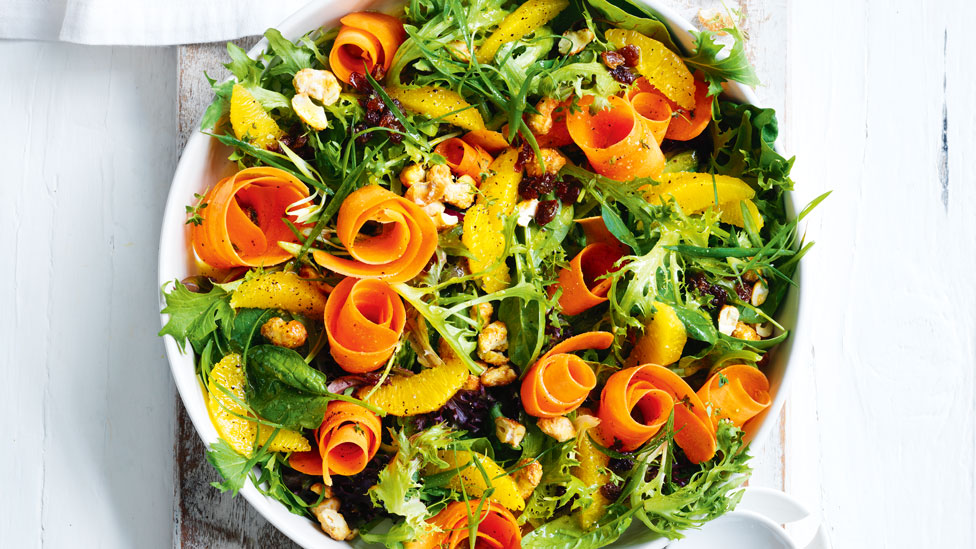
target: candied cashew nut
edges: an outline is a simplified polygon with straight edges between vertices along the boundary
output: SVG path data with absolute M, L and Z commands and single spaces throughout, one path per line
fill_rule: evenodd
M 518 447 L 526 434 L 526 430 L 525 426 L 515 421 L 505 417 L 499 417 L 495 419 L 496 435 L 499 441 L 512 447 Z
M 320 105 L 315 104 L 307 94 L 296 94 L 291 101 L 292 107 L 298 117 L 310 127 L 316 130 L 325 130 L 328 126 L 328 119 L 324 108 Z
M 487 325 L 481 332 L 478 337 L 478 354 L 481 359 L 490 364 L 497 365 L 507 364 L 508 358 L 502 353 L 508 349 L 507 331 L 507 327 L 502 321 L 496 321 Z
M 545 174 L 556 174 L 564 167 L 567 161 L 565 157 L 555 149 L 549 148 L 543 148 L 539 150 L 545 165 Z M 533 154 L 533 158 L 525 163 L 525 168 L 526 174 L 532 177 L 539 177 L 544 174 L 540 169 L 538 161 Z
M 281 317 L 273 317 L 264 323 L 261 327 L 260 332 L 273 345 L 290 349 L 294 349 L 301 346 L 306 342 L 307 336 L 307 331 L 304 325 L 296 319 L 286 323 Z
M 331 105 L 337 102 L 341 91 L 341 87 L 337 79 L 333 73 L 327 70 L 321 70 L 306 68 L 297 72 L 293 79 L 293 85 L 297 94 L 304 94 L 319 101 L 324 105 Z
M 517 465 L 518 469 L 513 474 L 520 495 L 524 499 L 528 499 L 534 490 L 542 480 L 543 470 L 542 465 L 536 460 L 530 460 L 526 458 L 519 461 Z
M 347 541 L 352 539 L 357 535 L 357 530 L 351 530 L 342 514 L 339 512 L 340 500 L 332 495 L 331 488 L 320 484 L 315 484 L 310 487 L 311 491 L 323 496 L 323 501 L 310 509 L 313 514 L 318 520 L 323 531 L 336 541 Z
M 425 168 L 422 165 L 414 163 L 407 166 L 400 173 L 399 178 L 405 187 L 410 187 L 415 184 L 425 181 L 427 173 Z
M 565 442 L 575 437 L 577 433 L 573 424 L 569 419 L 563 416 L 552 418 L 542 418 L 537 421 L 537 425 L 541 431 L 559 442 Z
M 482 373 L 480 377 L 481 383 L 487 387 L 492 387 L 508 385 L 515 381 L 519 377 L 513 369 L 507 365 L 489 368 Z
M 739 321 L 736 326 L 731 335 L 733 337 L 739 339 L 753 341 L 759 341 L 761 338 L 755 329 L 749 325 L 740 321 Z
M 588 28 L 584 28 L 576 31 L 569 30 L 564 32 L 558 43 L 558 51 L 563 55 L 573 55 L 577 54 L 585 48 L 588 44 L 594 40 L 595 34 Z
M 552 98 L 543 98 L 536 106 L 537 114 L 529 114 L 527 124 L 533 133 L 543 135 L 547 134 L 552 130 L 553 124 L 552 114 L 559 105 L 559 101 Z
M 465 174 L 458 177 L 457 180 L 450 183 L 445 187 L 444 194 L 444 201 L 457 207 L 463 209 L 469 208 L 474 202 L 477 189 L 477 184 L 473 177 Z

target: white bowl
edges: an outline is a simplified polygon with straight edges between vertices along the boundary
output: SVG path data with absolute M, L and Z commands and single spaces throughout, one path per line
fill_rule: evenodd
M 188 141 L 177 168 L 164 211 L 159 257 L 159 285 L 195 274 L 197 269 L 190 245 L 189 231 L 185 223 L 185 206 L 194 203 L 194 193 L 202 193 L 213 183 L 235 171 L 235 165 L 227 160 L 231 150 L 198 131 Z M 799 292 L 792 290 L 783 303 L 777 321 L 793 331 L 790 338 L 778 347 L 767 371 L 771 384 L 772 405 L 753 423 L 746 436 L 754 442 L 766 440 L 775 421 L 764 419 L 777 417 L 785 399 L 793 367 L 786 367 L 792 358 L 792 350 L 806 348 L 798 342 L 804 337 L 797 329 Z M 187 412 L 203 442 L 208 446 L 219 438 L 210 420 L 202 391 L 196 375 L 193 356 L 180 351 L 172 337 L 166 337 L 164 344 L 174 379 Z M 240 492 L 251 505 L 276 527 L 298 544 L 306 548 L 348 547 L 327 537 L 314 522 L 289 512 L 282 504 L 261 494 L 249 480 Z M 286 38 L 295 39 L 318 27 L 338 25 L 338 19 L 348 13 L 369 8 L 380 8 L 391 3 L 384 0 L 314 0 L 276 27 Z M 659 13 L 686 48 L 691 48 L 693 41 L 687 31 L 694 27 L 659 0 L 641 0 Z M 758 100 L 751 90 L 733 83 L 728 88 L 729 96 L 736 100 L 756 104 Z M 248 54 L 254 57 L 268 46 L 263 38 Z M 665 547 L 667 540 L 659 540 L 641 545 L 647 549 Z M 787 197 L 787 209 L 793 215 L 793 200 Z M 636 546 L 623 539 L 617 546 Z M 160 295 L 160 308 L 166 306 Z M 167 315 L 162 315 L 162 323 L 166 323 Z

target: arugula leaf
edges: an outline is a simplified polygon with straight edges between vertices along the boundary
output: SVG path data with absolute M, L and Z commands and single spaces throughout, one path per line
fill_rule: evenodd
M 296 44 L 284 38 L 278 30 L 273 28 L 267 30 L 264 35 L 268 41 L 270 49 L 275 54 L 281 59 L 281 64 L 275 67 L 275 74 L 283 74 L 293 75 L 303 69 L 311 67 L 311 63 L 313 52 L 307 48 Z
M 745 52 L 744 38 L 736 27 L 723 30 L 735 40 L 731 50 L 726 50 L 725 44 L 716 40 L 717 32 L 713 31 L 690 31 L 695 38 L 695 52 L 684 60 L 691 70 L 702 70 L 709 85 L 709 95 L 719 95 L 722 91 L 722 83 L 728 81 L 736 81 L 751 87 L 757 86 L 760 82 Z
M 595 529 L 587 531 L 580 528 L 576 515 L 566 515 L 541 525 L 523 538 L 522 543 L 523 549 L 596 549 L 607 546 L 617 540 L 625 532 L 632 522 L 633 511 L 627 511 L 621 515 L 613 518 Z
M 218 323 L 229 326 L 233 322 L 234 312 L 230 305 L 230 293 L 218 287 L 214 287 L 207 293 L 194 293 L 178 281 L 174 281 L 172 289 L 168 292 L 163 288 L 166 307 L 160 312 L 171 316 L 159 332 L 159 336 L 170 335 L 175 339 L 181 351 L 185 351 L 185 343 L 188 339 L 193 349 L 199 354 L 209 338 L 218 327 Z

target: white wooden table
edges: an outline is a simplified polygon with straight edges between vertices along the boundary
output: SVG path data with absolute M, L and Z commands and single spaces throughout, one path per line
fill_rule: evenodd
M 794 386 L 777 436 L 756 449 L 754 484 L 783 488 L 824 514 L 835 547 L 976 547 L 976 422 L 976 286 L 969 280 L 976 268 L 975 76 L 968 38 L 976 7 L 968 2 L 748 0 L 743 6 L 750 54 L 764 83 L 758 95 L 780 113 L 783 148 L 798 157 L 793 173 L 801 202 L 831 188 L 835 192 L 809 224 L 807 237 L 818 242 L 808 259 L 817 274 L 804 281 L 804 290 L 818 297 L 804 313 L 814 345 L 801 351 Z M 6 473 L 0 501 L 0 547 L 293 547 L 240 500 L 232 500 L 206 485 L 214 476 L 179 406 L 156 333 L 156 249 L 162 206 L 182 143 L 209 96 L 201 72 L 219 65 L 214 44 L 173 48 L 95 48 L 60 44 L 0 42 L 0 209 L 0 306 L 0 352 L 5 370 L 0 386 L 0 470 Z M 684 15 L 693 16 L 708 0 L 675 0 Z

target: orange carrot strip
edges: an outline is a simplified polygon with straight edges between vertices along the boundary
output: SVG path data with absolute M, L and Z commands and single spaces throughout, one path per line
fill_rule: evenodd
M 304 452 L 295 452 L 290 455 L 288 461 L 288 465 L 295 470 L 308 475 L 317 476 L 323 474 L 322 465 L 323 465 L 321 455 L 317 449 Z
M 482 179 L 481 174 L 487 171 L 493 159 L 485 149 L 478 145 L 472 145 L 459 138 L 451 138 L 437 145 L 434 152 L 446 158 L 447 164 L 455 175 L 468 175 L 480 183 Z
M 557 284 L 552 287 L 553 294 L 556 288 L 561 288 L 563 292 L 560 297 L 559 303 L 563 313 L 569 315 L 576 315 L 607 300 L 607 293 L 610 288 L 611 281 L 607 279 L 596 280 L 614 270 L 614 265 L 623 255 L 623 251 L 620 247 L 606 243 L 595 243 L 587 246 L 571 260 L 570 265 L 559 272 Z
M 706 405 L 710 405 L 713 423 L 716 427 L 721 419 L 728 419 L 739 428 L 770 405 L 769 384 L 768 380 L 760 370 L 751 366 L 739 364 L 725 367 L 710 378 L 697 394 Z
M 332 70 L 340 80 L 349 83 L 351 74 L 355 72 L 372 74 L 375 67 L 382 66 L 384 74 L 389 70 L 395 53 L 406 37 L 402 22 L 394 17 L 376 12 L 358 12 L 347 15 L 340 20 L 342 26 L 330 53 L 329 63 Z
M 631 102 L 636 112 L 643 118 L 645 125 L 653 135 L 657 143 L 662 144 L 672 117 L 672 110 L 666 99 L 660 95 L 645 92 L 636 94 L 631 98 Z
M 589 349 L 606 349 L 613 343 L 613 335 L 607 332 L 587 332 L 568 339 L 558 344 L 540 358 L 527 372 L 521 383 L 520 392 L 526 413 L 535 417 L 546 418 L 562 416 L 578 408 L 596 385 L 596 377 L 589 365 L 578 357 L 569 353 Z
M 208 205 L 198 210 L 203 222 L 192 227 L 191 240 L 195 252 L 204 263 L 216 268 L 272 266 L 292 258 L 290 254 L 278 246 L 278 241 L 297 242 L 297 239 L 282 219 L 288 217 L 285 211 L 290 204 L 309 196 L 307 187 L 295 177 L 277 168 L 259 167 L 245 169 L 218 182 L 202 200 Z
M 708 85 L 702 78 L 700 72 L 695 72 L 695 108 L 690 111 L 683 109 L 675 104 L 670 104 L 674 114 L 671 122 L 668 127 L 666 138 L 679 141 L 687 141 L 695 138 L 703 132 L 712 118 L 712 108 L 713 96 L 708 96 Z
M 469 546 L 469 513 L 477 523 L 475 547 L 489 549 L 513 549 L 521 547 L 521 530 L 513 514 L 503 506 L 493 501 L 471 500 L 453 502 L 427 521 L 436 526 L 438 531 L 432 529 L 421 535 L 418 540 L 406 542 L 406 549 L 456 549 Z
M 343 369 L 351 373 L 363 373 L 377 369 L 387 361 L 392 354 L 402 334 L 405 324 L 405 309 L 400 296 L 381 280 L 369 279 L 357 279 L 349 277 L 342 280 L 330 294 L 325 307 L 324 322 L 332 356 Z
M 714 429 L 701 400 L 681 378 L 666 368 L 651 363 L 619 371 L 609 377 L 603 389 L 599 411 L 601 436 L 606 440 L 618 440 L 623 451 L 631 451 L 639 447 L 657 434 L 673 412 L 674 418 L 675 440 L 693 463 L 700 463 L 714 456 L 716 444 Z
M 461 139 L 473 146 L 479 146 L 490 153 L 497 153 L 509 147 L 509 145 L 502 133 L 490 130 L 473 130 L 464 135 Z
M 371 185 L 353 192 L 345 200 L 340 208 L 337 221 L 337 236 L 345 246 L 352 259 L 337 257 L 321 250 L 314 250 L 312 256 L 318 264 L 339 274 L 360 278 L 375 278 L 392 282 L 401 282 L 411 279 L 421 272 L 433 255 L 438 243 L 437 232 L 430 217 L 414 203 L 376 185 Z M 365 225 L 371 221 L 381 224 L 380 232 L 374 236 L 360 234 Z
M 576 220 L 583 231 L 587 245 L 597 243 L 607 243 L 622 248 L 625 252 L 629 248 L 619 241 L 607 228 L 604 221 L 601 216 L 594 216 Z
M 331 486 L 331 475 L 349 476 L 361 472 L 376 453 L 380 445 L 382 425 L 379 417 L 359 405 L 343 401 L 333 400 L 328 405 L 323 420 L 316 433 L 322 465 L 322 473 L 325 484 Z
M 583 151 L 596 172 L 609 178 L 626 181 L 639 177 L 656 177 L 663 172 L 665 159 L 653 136 L 647 131 L 641 118 L 627 99 L 615 96 L 609 97 L 609 108 L 590 114 L 590 106 L 593 102 L 593 96 L 585 96 L 579 103 L 579 109 L 567 115 L 567 128 L 572 139 Z

